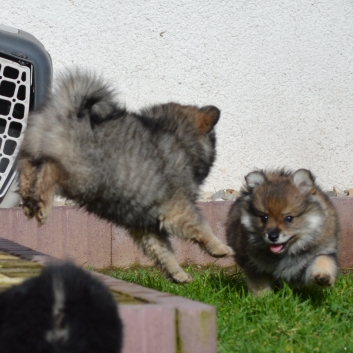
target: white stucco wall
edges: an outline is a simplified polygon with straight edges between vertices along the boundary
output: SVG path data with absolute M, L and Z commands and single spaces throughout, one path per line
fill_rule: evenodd
M 55 74 L 64 68 L 74 65 L 96 69 L 114 82 L 121 93 L 121 98 L 128 108 L 137 109 L 149 104 L 171 101 L 201 105 L 212 104 L 218 106 L 223 112 L 217 128 L 218 140 L 218 159 L 204 187 L 205 192 L 229 187 L 239 188 L 245 174 L 255 168 L 273 167 L 310 168 L 326 190 L 336 185 L 343 189 L 353 186 L 353 2 L 349 0 L 273 0 L 269 1 L 253 0 L 148 0 L 119 1 L 115 0 L 0 0 L 0 23 L 20 28 L 36 36 L 51 54 Z

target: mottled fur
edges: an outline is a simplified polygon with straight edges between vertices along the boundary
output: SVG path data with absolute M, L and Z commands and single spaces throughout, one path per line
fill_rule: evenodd
M 117 305 L 108 289 L 100 282 L 92 277 L 89 273 L 70 264 L 48 266 L 38 277 L 32 278 L 0 294 L 0 353 L 121 353 L 122 341 L 122 324 L 117 311 Z
M 244 270 L 250 290 L 256 294 L 269 290 L 284 280 L 294 287 L 309 286 L 313 284 L 324 285 L 333 285 L 337 275 L 337 257 L 339 226 L 337 215 L 333 206 L 326 194 L 321 191 L 310 171 L 304 169 L 300 169 L 293 173 L 285 170 L 265 171 L 255 171 L 246 176 L 246 184 L 241 191 L 241 195 L 232 206 L 230 210 L 227 225 L 227 236 L 228 244 L 234 249 L 236 262 Z
M 154 106 L 137 113 L 128 112 L 114 100 L 112 90 L 94 76 L 71 72 L 63 78 L 53 96 L 42 110 L 30 116 L 28 126 L 18 159 L 20 194 L 22 198 L 25 212 L 30 218 L 35 216 L 40 223 L 44 223 L 52 206 L 54 194 L 59 193 L 100 217 L 126 228 L 148 256 L 154 260 L 168 277 L 178 283 L 189 282 L 192 278 L 182 270 L 176 260 L 168 238 L 171 233 L 198 243 L 211 255 L 218 257 L 232 255 L 232 250 L 218 240 L 202 218 L 195 204 L 201 184 L 208 174 L 215 158 L 215 126 L 221 113 L 214 105 L 200 108 L 172 103 Z

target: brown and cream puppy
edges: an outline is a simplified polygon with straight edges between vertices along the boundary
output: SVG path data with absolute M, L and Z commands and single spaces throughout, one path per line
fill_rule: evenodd
M 301 169 L 294 172 L 283 170 L 266 171 L 262 170 L 251 172 L 245 177 L 246 183 L 242 190 L 240 196 L 231 207 L 227 223 L 227 236 L 228 244 L 235 250 L 235 259 L 238 265 L 244 270 L 249 288 L 256 295 L 273 288 L 283 280 L 294 287 L 309 286 L 315 284 L 321 286 L 330 286 L 334 284 L 336 279 L 338 270 L 337 257 L 339 230 L 339 223 L 335 209 L 328 197 L 315 182 L 315 178 L 309 170 Z

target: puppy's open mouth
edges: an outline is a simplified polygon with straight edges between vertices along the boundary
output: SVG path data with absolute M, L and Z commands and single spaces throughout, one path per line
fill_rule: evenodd
M 270 244 L 270 248 L 271 252 L 276 253 L 280 253 L 284 250 L 285 246 L 288 243 L 286 242 L 287 243 L 277 244 Z

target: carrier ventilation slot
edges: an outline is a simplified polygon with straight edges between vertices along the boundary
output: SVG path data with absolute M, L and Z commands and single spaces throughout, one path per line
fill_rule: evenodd
M 0 57 L 0 190 L 2 190 L 5 182 L 12 169 L 14 163 L 23 138 L 26 127 L 30 103 L 31 86 L 30 77 L 30 68 L 19 64 L 10 60 Z

